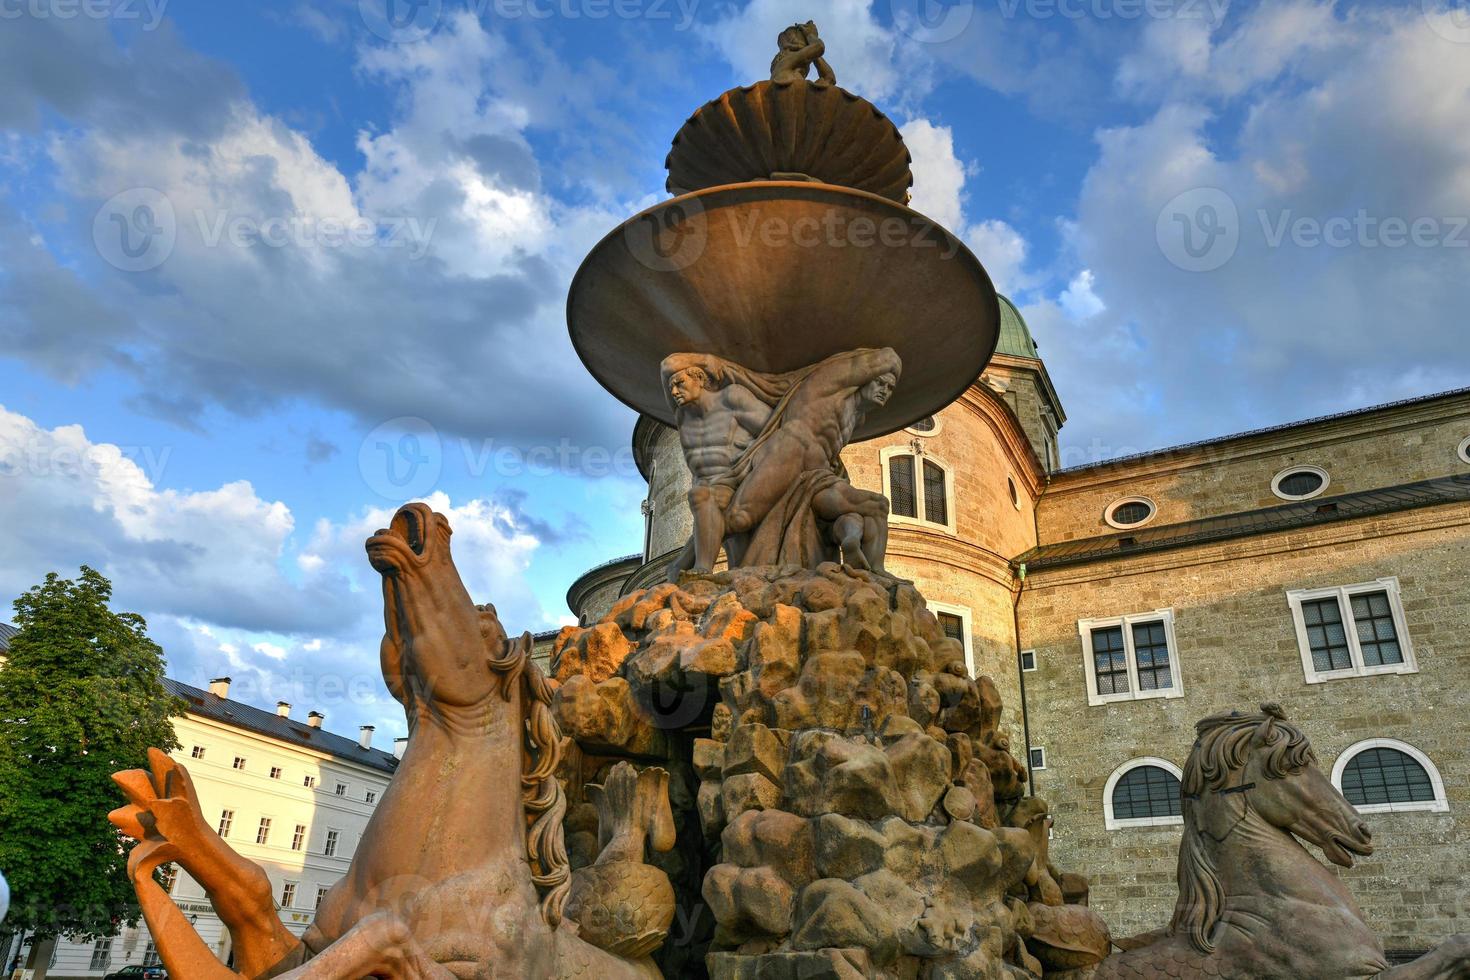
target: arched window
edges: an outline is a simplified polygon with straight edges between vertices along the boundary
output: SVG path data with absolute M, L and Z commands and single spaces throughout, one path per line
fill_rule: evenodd
M 1334 766 L 1333 781 L 1347 800 L 1363 813 L 1424 810 L 1443 811 L 1448 809 L 1443 782 L 1437 769 L 1426 755 L 1406 743 L 1389 739 L 1373 739 L 1358 743 L 1344 752 Z
M 1147 757 L 1128 761 L 1112 773 L 1104 787 L 1104 810 L 1107 829 L 1112 830 L 1133 827 L 1173 826 L 1182 824 L 1181 771 L 1171 762 L 1157 758 Z
M 950 470 L 944 463 L 927 454 L 914 453 L 905 447 L 891 447 L 881 453 L 884 477 L 884 488 L 891 505 L 890 515 L 894 522 L 931 525 L 954 531 L 953 483 Z

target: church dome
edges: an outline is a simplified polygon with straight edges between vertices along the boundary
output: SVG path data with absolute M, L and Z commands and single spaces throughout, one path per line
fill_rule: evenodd
M 1000 331 L 996 352 L 1016 357 L 1039 359 L 1038 349 L 1022 315 L 1012 301 L 1004 295 L 1000 295 Z

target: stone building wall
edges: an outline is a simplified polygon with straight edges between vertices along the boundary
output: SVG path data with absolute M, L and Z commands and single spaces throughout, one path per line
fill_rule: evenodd
M 1160 926 L 1171 913 L 1179 826 L 1107 831 L 1103 805 L 1104 784 L 1119 765 L 1149 755 L 1184 765 L 1196 721 L 1209 714 L 1277 700 L 1312 739 L 1325 774 L 1347 748 L 1369 738 L 1397 739 L 1419 749 L 1436 765 L 1447 789 L 1448 811 L 1366 814 L 1378 851 L 1342 875 L 1389 948 L 1423 948 L 1470 927 L 1470 718 L 1462 707 L 1470 692 L 1470 507 L 1458 504 L 1415 510 L 1368 520 L 1039 572 L 1029 578 L 1019 607 L 1023 640 L 1036 649 L 1037 670 L 1026 675 L 1032 744 L 1045 747 L 1048 768 L 1036 774 L 1036 791 L 1051 801 L 1056 820 L 1053 854 L 1063 866 L 1085 868 L 1093 881 L 1093 903 L 1121 936 Z M 1396 575 L 1419 673 L 1348 678 L 1307 684 L 1286 590 L 1358 584 Z M 1089 706 L 1079 620 L 1165 609 L 1173 609 L 1183 697 Z
M 1470 470 L 1456 452 L 1470 432 L 1470 392 L 1452 397 L 1423 401 L 1159 455 L 1055 474 L 1038 508 L 1041 543 L 1082 539 L 1115 532 L 1104 520 L 1105 508 L 1120 498 L 1138 495 L 1151 498 L 1159 508 L 1149 527 L 1281 505 L 1286 502 L 1272 493 L 1272 477 L 1291 465 L 1312 465 L 1326 470 L 1331 478 L 1325 496 L 1376 489 Z

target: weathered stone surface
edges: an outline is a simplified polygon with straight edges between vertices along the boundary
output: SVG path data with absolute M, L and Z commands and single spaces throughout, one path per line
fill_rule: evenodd
M 719 781 L 705 781 L 700 784 L 696 799 L 696 803 L 702 832 L 707 839 L 719 835 L 726 823 L 722 787 Z
M 823 731 L 799 732 L 793 739 L 784 778 L 788 798 L 794 811 L 808 817 L 833 812 L 866 819 L 877 819 L 900 810 L 903 804 L 888 757 L 878 747 Z
M 724 766 L 725 747 L 723 742 L 712 739 L 696 738 L 693 743 L 692 762 L 695 771 L 702 780 L 720 780 Z
M 835 947 L 860 947 L 869 951 L 874 961 L 879 964 L 891 961 L 898 953 L 898 922 L 851 883 L 838 879 L 819 879 L 803 891 L 798 902 L 795 931 L 792 936 L 792 947 L 799 950 L 813 950 Z
M 915 733 L 902 737 L 887 747 L 886 753 L 903 802 L 900 813 L 907 820 L 922 821 L 927 819 L 950 783 L 951 755 L 947 746 L 924 734 Z
M 724 752 L 723 776 L 727 777 L 751 772 L 760 773 L 774 782 L 781 780 L 786 758 L 786 749 L 770 729 L 760 724 L 743 724 L 733 730 Z
M 882 867 L 887 843 L 885 836 L 868 823 L 830 812 L 813 820 L 813 830 L 817 871 L 821 876 L 851 880 Z
M 790 932 L 795 890 L 771 867 L 740 868 L 732 864 L 719 864 L 710 869 L 705 877 L 702 894 L 722 929 L 733 936 L 767 935 L 780 937 Z
M 581 630 L 562 630 L 553 651 L 552 660 L 555 665 L 554 676 L 560 682 L 574 676 L 583 676 L 594 682 L 601 682 L 616 674 L 633 647 L 616 623 L 607 622 Z
M 748 811 L 735 818 L 722 834 L 723 854 L 727 861 L 743 867 L 767 866 L 771 868 L 787 882 L 799 888 L 816 878 L 813 833 L 809 821 L 790 813 L 777 810 Z
M 951 786 L 945 794 L 942 801 L 942 806 L 945 813 L 951 820 L 960 821 L 967 821 L 976 813 L 976 800 L 973 793 L 964 786 Z
M 759 956 L 725 952 L 711 953 L 708 962 L 712 980 L 868 980 L 874 976 L 871 959 L 865 949 L 823 949 L 809 952 L 778 951 Z
M 594 750 L 621 750 L 638 755 L 661 754 L 665 749 L 665 736 L 647 718 L 634 702 L 630 684 L 619 676 L 595 684 L 586 676 L 573 676 L 555 691 L 552 708 L 554 715 L 563 732 Z

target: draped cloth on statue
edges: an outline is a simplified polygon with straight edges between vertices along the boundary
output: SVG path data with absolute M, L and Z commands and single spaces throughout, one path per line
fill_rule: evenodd
M 809 470 L 802 473 L 751 534 L 740 560 L 742 566 L 771 565 L 796 565 L 806 568 L 814 568 L 822 562 L 840 560 L 840 553 L 825 522 L 820 521 L 814 512 L 813 503 L 817 495 L 843 480 L 841 474 L 831 471 Z

